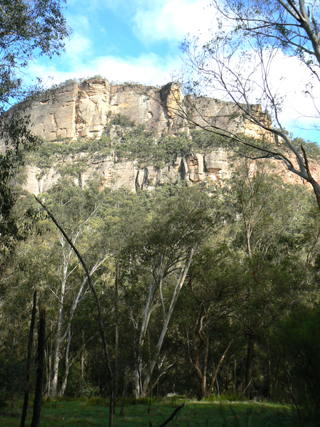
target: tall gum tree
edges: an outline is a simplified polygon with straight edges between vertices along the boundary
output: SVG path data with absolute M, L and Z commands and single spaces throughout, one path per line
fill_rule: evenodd
M 49 203 L 53 212 L 58 212 L 64 228 L 68 232 L 73 245 L 79 247 L 86 257 L 88 266 L 88 272 L 93 284 L 108 260 L 112 255 L 111 240 L 109 233 L 109 226 L 105 220 L 104 213 L 100 205 L 105 195 L 94 185 L 84 190 L 74 185 L 67 185 L 63 180 L 51 192 L 51 199 Z M 71 330 L 74 317 L 80 303 L 89 291 L 89 278 L 78 271 L 79 263 L 72 247 L 66 241 L 63 235 L 59 233 L 60 260 L 59 273 L 59 284 L 56 291 L 57 305 L 57 312 L 55 346 L 50 396 L 55 396 L 58 392 L 59 363 L 61 358 L 60 349 L 64 345 L 65 373 L 59 394 L 63 395 L 66 389 L 69 369 L 72 362 L 69 353 L 72 336 Z
M 140 283 L 142 299 L 139 310 L 134 304 L 129 311 L 134 331 L 135 340 L 134 353 L 135 357 L 134 378 L 135 397 L 144 397 L 152 386 L 151 381 L 168 329 L 171 318 L 180 293 L 185 283 L 194 255 L 204 239 L 214 230 L 218 229 L 222 224 L 221 214 L 217 206 L 212 206 L 212 200 L 205 194 L 191 188 L 179 191 L 177 195 L 172 196 L 165 200 L 154 211 L 151 218 L 138 233 L 135 226 L 128 238 L 128 245 L 124 249 L 122 259 L 127 260 L 122 267 L 127 269 L 129 282 Z M 156 330 L 152 330 L 152 318 L 156 308 L 161 314 L 161 323 L 157 325 Z M 146 340 L 150 349 L 149 354 L 149 360 L 144 360 Z M 150 333 L 153 337 L 151 344 L 148 338 Z
M 318 246 L 318 237 L 312 244 L 308 243 L 300 247 L 298 235 L 304 219 L 312 205 L 308 205 L 308 195 L 301 195 L 299 189 L 291 185 L 284 185 L 280 177 L 270 175 L 258 161 L 259 169 L 253 177 L 246 161 L 242 166 L 238 168 L 239 175 L 231 180 L 232 195 L 235 199 L 237 220 L 234 225 L 235 238 L 233 244 L 233 250 L 239 254 L 239 278 L 240 289 L 234 315 L 241 325 L 242 333 L 246 340 L 245 371 L 245 382 L 243 388 L 243 392 L 248 398 L 252 399 L 255 379 L 254 362 L 256 350 L 264 344 L 271 327 L 284 315 L 290 311 L 308 287 L 309 277 L 305 266 L 306 260 L 305 249 Z M 270 378 L 268 378 L 268 388 L 270 392 Z M 288 199 L 284 205 L 283 200 L 287 197 Z M 269 354 L 267 363 L 271 363 Z
M 314 104 L 315 120 L 319 115 L 316 94 L 319 83 L 320 48 L 319 29 L 320 5 L 318 1 L 290 0 L 270 0 L 263 2 L 256 0 L 241 2 L 237 0 L 213 0 L 211 6 L 218 20 L 218 27 L 208 42 L 201 42 L 200 38 L 188 39 L 181 45 L 186 57 L 187 71 L 183 79 L 184 86 L 189 93 L 193 93 L 195 97 L 186 97 L 183 106 L 175 111 L 194 124 L 199 125 L 192 112 L 196 111 L 201 118 L 201 128 L 224 137 L 226 145 L 237 151 L 246 157 L 254 159 L 263 158 L 274 159 L 283 163 L 287 169 L 309 183 L 312 187 L 320 209 L 320 186 L 312 174 L 307 148 L 302 145 L 297 147 L 293 142 L 283 124 L 284 119 L 281 113 L 286 101 L 284 97 L 278 94 L 270 73 L 278 73 L 278 83 L 282 76 L 277 61 L 280 52 L 285 60 L 293 56 L 296 60 L 296 67 L 301 67 L 306 74 L 306 86 L 300 90 L 311 98 Z M 240 117 L 260 131 L 261 139 L 249 138 L 237 132 L 233 132 L 219 125 L 202 111 L 197 110 L 196 97 L 209 95 L 235 103 Z M 234 121 L 234 110 L 228 119 Z M 271 122 L 267 117 L 263 110 L 271 117 Z M 296 105 L 294 109 L 299 110 L 300 105 Z
M 19 113 L 19 108 L 12 109 L 10 114 L 5 114 L 12 104 L 22 100 L 33 91 L 23 81 L 23 71 L 36 56 L 45 55 L 51 57 L 56 54 L 60 54 L 64 49 L 64 39 L 70 34 L 70 30 L 63 15 L 64 0 L 0 0 L 0 7 L 0 155 L 0 259 L 5 265 L 7 260 L 5 256 L 14 246 L 15 241 L 22 237 L 12 212 L 17 196 L 12 187 L 12 182 L 18 166 L 23 164 L 22 147 L 32 147 L 39 141 L 28 128 L 28 120 L 22 120 Z
M 47 322 L 50 333 L 47 341 L 46 364 L 47 373 L 46 378 L 46 394 L 52 397 L 63 395 L 66 390 L 70 368 L 80 354 L 74 350 L 75 327 L 74 320 L 79 310 L 88 296 L 89 288 L 88 278 L 83 272 L 72 249 L 50 221 L 43 216 L 34 227 L 34 233 L 29 235 L 26 241 L 21 242 L 17 247 L 19 254 L 15 270 L 9 284 L 12 296 L 24 293 L 30 293 L 30 289 L 37 288 L 41 294 L 42 304 L 47 310 Z M 53 212 L 58 215 L 71 237 L 73 244 L 78 246 L 87 258 L 89 273 L 93 283 L 100 278 L 101 271 L 105 269 L 106 262 L 110 257 L 110 240 L 103 210 L 99 209 L 99 202 L 103 197 L 103 193 L 97 189 L 87 188 L 83 190 L 76 186 L 62 180 L 51 191 L 43 195 Z M 82 347 L 93 338 L 85 336 Z M 22 198 L 27 206 L 28 200 Z

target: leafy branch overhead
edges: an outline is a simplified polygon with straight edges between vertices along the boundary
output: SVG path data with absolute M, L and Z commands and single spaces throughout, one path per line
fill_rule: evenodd
M 50 57 L 55 54 L 59 54 L 64 47 L 64 40 L 71 32 L 62 13 L 64 1 L 56 0 L 0 0 L 0 7 L 0 138 L 1 142 L 0 151 L 1 176 L 0 193 L 0 227 L 1 231 L 0 244 L 1 253 L 9 247 L 13 248 L 15 239 L 19 239 L 18 227 L 11 213 L 17 200 L 17 195 L 12 186 L 13 181 L 19 168 L 24 162 L 24 151 L 35 147 L 39 140 L 32 132 L 29 127 L 30 122 L 28 117 L 24 118 L 20 106 L 8 112 L 12 104 L 23 99 L 32 89 L 26 86 L 22 78 L 24 68 L 29 64 L 30 60 L 40 55 L 46 55 Z
M 312 99 L 314 120 L 318 119 L 320 110 L 315 87 L 319 86 L 320 45 L 319 32 L 320 5 L 317 1 L 269 0 L 262 3 L 257 0 L 242 2 L 232 0 L 212 1 L 218 24 L 218 29 L 212 31 L 211 38 L 205 42 L 201 42 L 199 38 L 188 39 L 181 45 L 186 59 L 185 87 L 199 96 L 216 96 L 235 105 L 242 116 L 250 123 L 266 135 L 264 144 L 250 141 L 218 124 L 213 122 L 203 114 L 197 124 L 207 131 L 224 136 L 231 146 L 242 155 L 252 158 L 272 158 L 283 163 L 287 169 L 311 184 L 320 208 L 320 187 L 317 181 L 313 178 L 306 155 L 307 151 L 296 143 L 286 131 L 284 123 L 290 121 L 290 110 L 286 104 L 286 95 L 278 92 L 279 83 L 287 77 L 282 75 L 281 62 L 294 58 L 293 65 L 302 69 L 307 77 L 306 85 L 302 88 L 300 80 L 296 82 L 301 100 L 304 95 Z M 189 109 L 197 108 L 192 98 L 186 98 L 186 108 L 180 113 L 196 125 L 198 120 L 190 119 Z M 257 114 L 256 104 L 260 104 L 263 114 Z M 271 117 L 271 121 L 265 121 L 265 113 Z M 294 110 L 299 111 L 301 105 L 295 105 Z M 307 114 L 306 121 L 311 118 Z

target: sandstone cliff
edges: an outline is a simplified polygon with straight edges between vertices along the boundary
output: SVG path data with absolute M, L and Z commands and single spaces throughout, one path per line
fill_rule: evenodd
M 109 125 L 116 115 L 121 115 L 137 125 L 144 125 L 147 130 L 152 130 L 158 135 L 176 135 L 180 132 L 189 133 L 191 126 L 182 113 L 185 98 L 179 86 L 172 82 L 160 88 L 133 84 L 111 85 L 107 80 L 91 79 L 80 83 L 73 83 L 39 94 L 37 98 L 27 101 L 23 107 L 24 114 L 29 115 L 33 133 L 46 140 L 54 141 L 58 144 L 64 144 L 63 139 L 74 140 L 86 138 L 100 138 L 108 129 L 110 138 L 118 138 L 117 127 Z M 215 150 L 199 153 L 190 153 L 182 157 L 178 157 L 172 162 L 160 168 L 150 164 L 142 168 L 134 158 L 120 162 L 112 155 L 99 155 L 87 162 L 87 167 L 76 179 L 80 185 L 84 185 L 89 177 L 95 173 L 104 178 L 105 185 L 115 189 L 125 187 L 131 190 L 153 188 L 156 184 L 183 179 L 192 182 L 207 180 L 217 181 L 231 176 L 227 150 L 221 149 Z M 257 137 L 261 137 L 261 129 L 244 119 L 233 103 L 229 103 L 210 98 L 199 98 L 192 101 L 194 108 L 192 114 L 193 121 L 201 126 L 206 126 L 208 122 L 229 130 Z M 59 179 L 58 166 L 54 164 L 44 169 L 34 165 L 27 166 L 27 176 L 25 188 L 36 195 L 47 190 Z M 303 182 L 296 176 L 289 173 L 277 162 L 277 172 L 284 176 L 285 181 L 296 183 Z M 271 123 L 269 116 L 263 113 L 259 105 L 252 105 L 253 110 L 269 127 Z M 316 179 L 320 178 L 320 170 L 315 164 L 312 171 Z M 72 162 L 78 160 L 71 156 L 68 161 Z M 85 157 L 85 152 L 78 155 Z M 252 164 L 253 169 L 258 166 Z
M 167 183 L 175 183 L 181 180 L 188 182 L 191 184 L 203 181 L 210 183 L 219 183 L 225 179 L 230 178 L 233 173 L 227 151 L 221 149 L 210 152 L 206 155 L 200 154 L 190 154 L 184 157 L 178 157 L 173 164 L 168 164 L 160 169 L 152 165 L 141 168 L 137 161 L 130 161 L 118 162 L 112 157 L 102 157 L 97 161 L 88 163 L 86 170 L 76 177 L 72 178 L 77 184 L 83 186 L 93 175 L 100 176 L 103 180 L 103 185 L 114 190 L 121 188 L 125 188 L 131 191 L 146 190 L 151 190 L 157 185 Z M 26 178 L 23 188 L 36 195 L 40 194 L 49 190 L 59 179 L 60 175 L 55 166 L 48 168 L 44 171 L 39 167 L 28 165 L 26 168 Z M 284 165 L 274 160 L 268 160 L 270 167 L 270 172 L 279 174 L 286 183 L 305 185 L 310 187 L 308 183 L 292 173 L 289 173 Z M 314 162 L 311 165 L 311 171 L 314 178 L 320 183 L 320 168 L 318 164 Z M 251 162 L 250 168 L 253 175 L 260 166 L 260 164 L 256 162 Z M 294 157 L 291 158 L 294 164 Z M 70 163 L 74 160 L 70 158 Z
M 170 83 L 160 88 L 129 84 L 119 85 L 111 85 L 107 80 L 91 79 L 80 84 L 72 83 L 54 90 L 49 90 L 26 104 L 25 114 L 30 115 L 30 120 L 33 125 L 32 129 L 35 134 L 49 140 L 55 140 L 59 138 L 96 137 L 101 136 L 111 117 L 117 114 L 124 115 L 137 124 L 141 124 L 160 133 L 176 133 L 187 129 L 189 125 L 182 115 L 184 96 L 179 86 L 174 83 Z M 219 126 L 235 131 L 251 134 L 260 130 L 245 120 L 233 104 L 210 98 L 199 98 L 194 101 L 195 107 L 193 114 L 194 121 L 202 125 L 214 120 Z M 259 114 L 263 114 L 258 106 L 253 106 Z M 266 120 L 270 120 L 266 114 Z
M 94 160 L 90 159 L 86 161 L 87 164 L 86 169 L 73 178 L 77 184 L 83 186 L 93 175 L 102 177 L 104 187 L 109 187 L 115 190 L 123 187 L 133 191 L 152 189 L 157 185 L 167 183 L 175 183 L 182 180 L 192 183 L 208 180 L 214 182 L 230 177 L 230 170 L 227 153 L 225 150 L 220 149 L 212 152 L 207 155 L 197 154 L 190 154 L 183 157 L 177 157 L 174 161 L 159 168 L 153 165 L 141 167 L 138 161 L 118 161 L 112 156 L 97 155 Z M 26 190 L 36 195 L 47 191 L 57 182 L 60 177 L 58 162 L 49 167 L 41 168 L 31 164 L 26 167 L 26 180 L 24 186 Z M 65 161 L 70 163 L 80 160 L 71 156 Z

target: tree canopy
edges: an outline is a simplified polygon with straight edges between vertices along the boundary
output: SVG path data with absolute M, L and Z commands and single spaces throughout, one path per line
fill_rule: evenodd
M 64 0 L 33 0 L 29 1 L 23 0 L 1 0 L 0 5 L 0 66 L 1 70 L 0 87 L 0 105 L 2 112 L 7 103 L 21 96 L 22 74 L 22 69 L 26 67 L 32 59 L 39 55 L 47 55 L 50 57 L 61 52 L 64 48 L 64 39 L 70 34 L 70 30 L 62 13 Z
M 38 138 L 34 136 L 28 127 L 28 118 L 22 119 L 19 110 L 24 106 L 14 107 L 9 113 L 5 112 L 15 103 L 22 100 L 30 91 L 23 79 L 23 70 L 34 57 L 41 55 L 46 55 L 50 57 L 55 54 L 59 54 L 64 47 L 64 40 L 71 32 L 62 13 L 64 1 L 56 0 L 0 0 L 0 7 L 0 139 L 0 162 L 1 166 L 0 203 L 0 227 L 1 231 L 0 242 L 0 251 L 2 255 L 6 249 L 11 247 L 15 239 L 19 237 L 18 227 L 12 214 L 12 209 L 16 199 L 16 194 L 12 187 L 12 182 L 18 168 L 23 162 L 23 149 L 31 149 L 38 142 Z
M 215 125 L 207 117 L 205 130 L 224 136 L 231 146 L 249 158 L 273 158 L 284 163 L 288 170 L 298 175 L 311 184 L 320 208 L 320 187 L 312 175 L 307 154 L 303 145 L 297 147 L 284 127 L 282 110 L 286 99 L 279 94 L 270 74 L 278 75 L 278 82 L 282 78 L 281 70 L 277 65 L 277 60 L 280 50 L 286 58 L 293 57 L 297 59 L 297 66 L 303 67 L 307 77 L 305 87 L 300 90 L 311 97 L 315 106 L 315 117 L 318 117 L 317 101 L 313 87 L 319 85 L 320 45 L 318 26 L 320 7 L 318 2 L 272 0 L 261 3 L 255 0 L 244 2 L 229 0 L 213 1 L 212 5 L 218 20 L 218 27 L 209 41 L 202 43 L 198 38 L 188 39 L 181 46 L 186 55 L 186 61 L 189 66 L 188 70 L 186 88 L 194 92 L 196 96 L 210 94 L 233 102 L 237 105 L 239 112 L 249 123 L 261 129 L 264 134 L 263 143 L 254 141 Z M 271 117 L 272 122 L 266 121 L 266 114 Z M 256 103 L 261 105 L 261 111 L 257 108 Z M 188 98 L 186 108 L 191 106 Z M 299 106 L 295 105 L 297 111 Z

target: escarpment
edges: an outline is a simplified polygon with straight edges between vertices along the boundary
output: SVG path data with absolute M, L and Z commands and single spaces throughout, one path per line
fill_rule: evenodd
M 170 83 L 162 87 L 156 87 L 133 84 L 112 85 L 107 80 L 94 78 L 78 83 L 70 83 L 58 88 L 41 93 L 35 98 L 25 102 L 22 109 L 24 115 L 29 116 L 32 132 L 44 140 L 55 144 L 58 151 L 63 144 L 70 147 L 69 154 L 55 155 L 55 159 L 46 162 L 41 159 L 30 161 L 26 169 L 25 189 L 35 194 L 47 191 L 59 178 L 64 173 L 61 164 L 69 164 L 72 172 L 68 175 L 80 185 L 85 185 L 86 181 L 95 174 L 103 179 L 103 185 L 115 189 L 124 187 L 133 191 L 150 189 L 159 184 L 184 180 L 193 183 L 206 180 L 213 181 L 222 180 L 230 176 L 230 164 L 228 151 L 221 147 L 215 147 L 180 153 L 168 160 L 168 156 L 162 156 L 161 161 L 157 161 L 157 146 L 159 139 L 168 136 L 176 138 L 183 134 L 186 139 L 192 139 L 192 133 L 211 123 L 223 129 L 252 137 L 273 139 L 272 135 L 245 119 L 235 104 L 204 97 L 192 100 L 192 110 L 186 111 L 190 98 L 184 96 L 179 86 L 175 83 Z M 154 147 L 154 153 L 151 160 L 145 156 L 130 154 L 130 144 L 141 144 L 134 135 L 133 126 L 146 133 Z M 252 109 L 267 126 L 271 126 L 271 118 L 262 112 L 260 105 L 253 105 Z M 302 183 L 299 178 L 286 172 L 278 163 L 278 172 L 284 175 L 285 181 Z M 127 144 L 125 157 L 119 155 L 123 138 Z M 312 172 L 316 178 L 320 178 L 320 169 L 315 165 Z M 94 148 L 94 143 L 99 140 L 98 148 Z M 145 148 L 150 150 L 150 143 Z M 51 152 L 55 150 L 51 144 Z
M 134 84 L 112 85 L 106 80 L 98 79 L 91 79 L 80 83 L 71 83 L 56 89 L 39 94 L 37 98 L 27 102 L 25 111 L 30 117 L 33 132 L 44 139 L 53 140 L 61 138 L 98 137 L 102 135 L 112 116 L 120 114 L 126 117 L 137 125 L 142 124 L 149 130 L 154 130 L 159 133 L 168 133 L 175 134 L 189 128 L 191 124 L 184 117 L 185 113 L 184 102 L 185 98 L 179 86 L 175 83 L 171 83 L 159 88 Z M 218 126 L 243 133 L 254 133 L 254 125 L 244 120 L 234 104 L 220 101 L 210 98 L 198 98 L 195 102 L 195 108 L 191 118 L 201 126 L 207 124 L 207 120 L 215 119 Z M 260 106 L 252 106 L 258 110 Z M 266 114 L 266 120 L 270 120 Z M 263 114 L 260 110 L 258 114 Z

